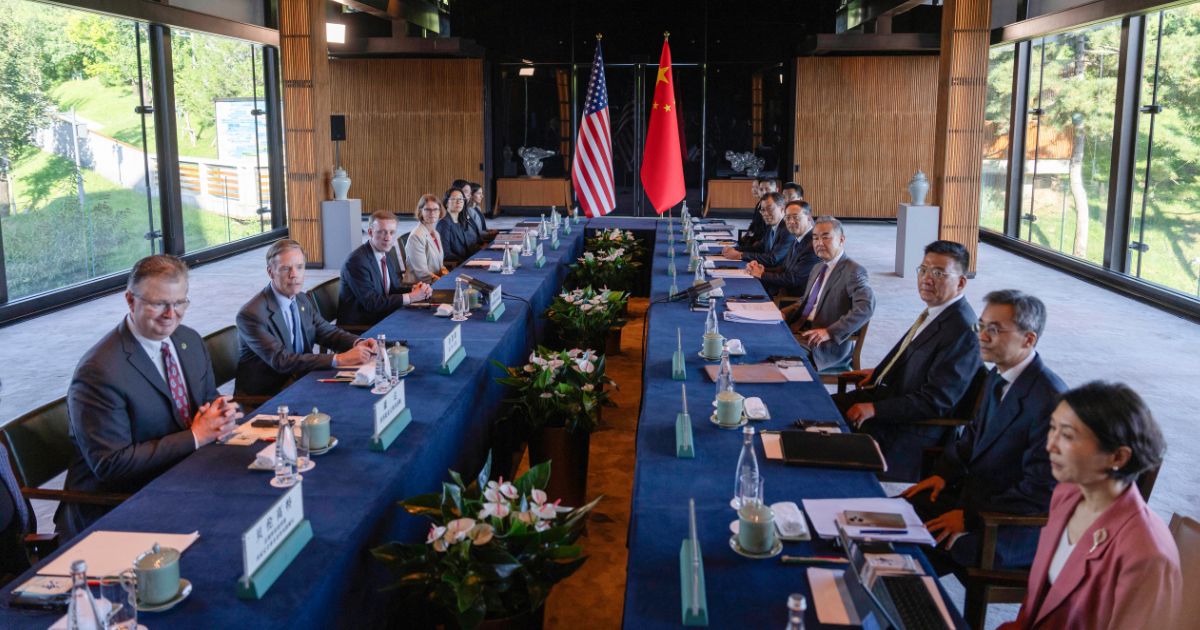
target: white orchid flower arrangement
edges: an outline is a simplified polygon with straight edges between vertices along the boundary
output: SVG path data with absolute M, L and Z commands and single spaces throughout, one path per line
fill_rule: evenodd
M 540 346 L 531 353 L 526 364 L 513 368 L 494 361 L 496 366 L 504 370 L 504 375 L 495 380 L 514 389 L 514 397 L 505 400 L 509 405 L 509 415 L 525 432 L 530 433 L 546 426 L 564 427 L 571 433 L 590 433 L 598 425 L 601 406 L 613 406 L 607 390 L 608 386 L 616 387 L 616 383 L 605 375 L 605 361 L 603 356 L 590 349 L 553 350 Z
M 371 550 L 374 556 L 389 566 L 398 582 L 392 587 L 455 618 L 460 628 L 475 628 L 485 620 L 516 616 L 540 608 L 553 585 L 574 573 L 586 559 L 577 541 L 585 519 L 601 497 L 573 510 L 549 499 L 544 489 L 549 479 L 551 462 L 540 463 L 513 481 L 490 480 L 490 458 L 476 479 L 467 485 L 459 473 L 452 471 L 441 492 L 415 496 L 400 503 L 408 513 L 428 518 L 432 523 L 424 542 L 391 542 Z
M 598 290 L 586 286 L 559 294 L 546 312 L 546 317 L 553 325 L 561 345 L 568 347 L 579 347 L 599 349 L 604 348 L 606 335 L 611 328 L 623 326 L 625 322 L 623 314 L 629 295 L 622 291 L 615 291 L 605 288 Z

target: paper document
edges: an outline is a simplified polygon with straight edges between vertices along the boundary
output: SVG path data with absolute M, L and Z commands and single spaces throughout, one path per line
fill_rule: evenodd
M 753 276 L 747 271 L 743 269 L 719 269 L 713 268 L 709 273 L 710 276 L 716 278 L 753 278 Z
M 733 234 L 727 231 L 722 232 L 710 231 L 699 233 L 696 234 L 696 239 L 702 241 L 732 240 Z
M 469 267 L 484 268 L 488 268 L 495 263 L 501 262 L 497 260 L 487 259 L 473 259 L 465 262 L 462 266 Z
M 780 431 L 771 431 L 763 430 L 760 434 L 764 452 L 767 459 L 772 460 L 782 460 L 783 458 Z
M 811 374 L 805 366 L 801 365 L 802 366 L 797 366 L 782 368 L 780 370 L 788 381 L 793 382 L 811 382 L 812 378 Z
M 722 255 L 705 255 L 704 258 L 706 262 L 716 263 L 717 262 L 742 262 L 739 260 L 732 259 L 726 257 Z
M 76 559 L 86 560 L 89 577 L 100 577 L 114 575 L 132 567 L 136 558 L 157 543 L 162 547 L 169 547 L 183 552 L 199 538 L 199 531 L 188 534 L 176 534 L 141 532 L 95 531 L 73 545 L 65 552 L 40 570 L 38 574 L 69 576 L 71 563 Z
M 803 506 L 820 537 L 826 539 L 837 538 L 837 529 L 835 523 L 839 514 L 849 510 L 896 513 L 903 517 L 907 530 L 902 533 L 890 534 L 869 534 L 872 539 L 893 542 L 907 542 L 932 545 L 936 543 L 909 502 L 903 499 L 881 498 L 841 498 L 837 499 L 803 499 Z M 846 532 L 853 538 L 864 538 L 858 532 L 865 528 L 846 526 Z
M 852 625 L 857 626 L 862 624 L 849 593 L 844 578 L 844 571 L 809 566 L 807 573 L 811 591 L 819 622 L 824 625 Z
M 748 323 L 762 323 L 769 324 L 783 321 L 782 312 L 771 302 L 728 302 L 724 316 L 725 321 Z M 715 276 L 722 270 L 714 270 L 713 275 Z

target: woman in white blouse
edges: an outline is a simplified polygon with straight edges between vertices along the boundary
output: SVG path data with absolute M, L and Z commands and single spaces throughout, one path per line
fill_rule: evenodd
M 424 194 L 419 198 L 414 213 L 420 224 L 409 234 L 405 249 L 408 266 L 407 273 L 411 282 L 433 282 L 449 272 L 444 265 L 444 248 L 436 228 L 438 221 L 445 215 L 445 211 L 438 199 L 433 194 Z

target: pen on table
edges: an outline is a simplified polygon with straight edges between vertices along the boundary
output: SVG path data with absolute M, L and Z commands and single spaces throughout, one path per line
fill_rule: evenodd
M 909 533 L 907 529 L 864 529 L 857 531 L 857 535 L 901 535 Z
M 783 555 L 781 558 L 781 563 L 786 564 L 803 564 L 830 563 L 849 564 L 849 560 L 845 558 L 834 556 L 812 556 L 808 557 Z
M 353 378 L 326 378 L 324 379 L 318 379 L 317 382 L 322 383 L 341 383 L 343 382 L 348 383 L 353 381 Z

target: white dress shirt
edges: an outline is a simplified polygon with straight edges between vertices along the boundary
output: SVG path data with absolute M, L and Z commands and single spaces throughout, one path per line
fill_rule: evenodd
M 1006 382 L 1002 388 L 1001 401 L 1008 392 L 1015 381 L 1033 361 L 1037 354 L 1036 350 L 1032 350 L 1026 358 L 1016 365 L 998 374 Z
M 914 333 L 912 338 L 915 339 L 944 311 L 952 305 L 963 298 L 965 294 L 960 294 L 949 300 L 944 304 L 934 307 L 927 308 L 928 314 L 926 318 L 918 329 Z

